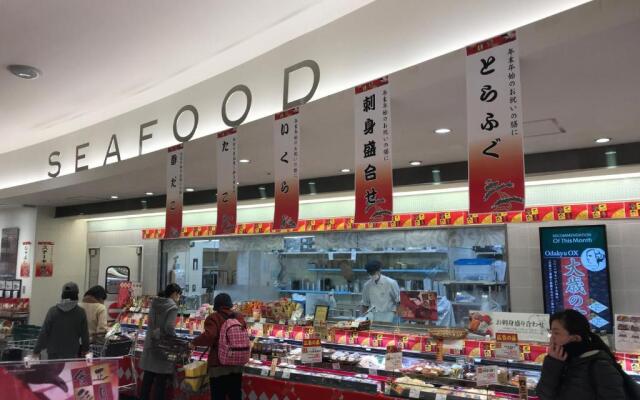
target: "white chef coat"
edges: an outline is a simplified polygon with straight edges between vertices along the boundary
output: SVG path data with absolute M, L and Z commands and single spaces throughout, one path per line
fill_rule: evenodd
M 372 277 L 364 284 L 362 294 L 362 305 L 369 307 L 375 307 L 375 309 L 371 314 L 371 319 L 375 321 L 386 322 L 393 322 L 396 315 L 397 306 L 400 302 L 400 290 L 397 281 L 383 275 L 382 274 L 376 283 Z

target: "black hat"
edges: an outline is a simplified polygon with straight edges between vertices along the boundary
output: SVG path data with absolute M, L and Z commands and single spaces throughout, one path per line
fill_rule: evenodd
M 382 263 L 380 261 L 376 260 L 371 260 L 365 265 L 365 269 L 369 275 L 372 275 L 377 272 L 381 271 L 382 267 Z
M 219 293 L 214 299 L 214 310 L 218 311 L 222 308 L 232 308 L 233 304 L 231 298 L 228 294 L 224 293 Z
M 62 299 L 68 299 L 77 300 L 78 298 L 79 289 L 77 284 L 73 282 L 68 282 L 63 285 L 62 292 Z

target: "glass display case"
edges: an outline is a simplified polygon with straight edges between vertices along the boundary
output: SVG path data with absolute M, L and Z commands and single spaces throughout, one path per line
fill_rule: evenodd
M 434 300 L 434 318 L 420 318 L 409 310 L 398 317 L 405 322 L 433 324 L 443 326 L 467 326 L 469 310 L 496 311 L 509 311 L 508 271 L 506 249 L 506 229 L 502 226 L 481 227 L 440 228 L 372 231 L 318 232 L 303 234 L 277 234 L 235 237 L 223 237 L 213 240 L 181 240 L 163 241 L 163 259 L 161 283 L 175 282 L 183 287 L 189 309 L 196 309 L 203 303 L 211 303 L 215 291 L 226 291 L 235 301 L 256 300 L 268 301 L 286 297 L 302 304 L 306 314 L 313 314 L 316 304 L 329 305 L 330 318 L 351 320 L 359 315 L 363 287 L 369 278 L 364 266 L 374 259 L 382 263 L 382 274 L 398 282 L 402 299 L 415 303 L 427 298 L 425 292 Z

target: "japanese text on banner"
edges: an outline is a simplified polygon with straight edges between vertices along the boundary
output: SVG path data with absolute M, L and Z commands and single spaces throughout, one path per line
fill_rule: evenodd
M 230 129 L 217 134 L 216 150 L 217 162 L 217 213 L 216 234 L 234 234 L 236 229 L 237 209 L 237 135 L 235 129 Z
M 515 30 L 477 44 L 467 47 L 466 67 L 467 87 L 467 116 L 470 212 L 479 213 L 523 210 L 525 201 L 524 180 L 524 162 L 521 95 L 520 90 L 520 75 L 518 49 Z
M 355 108 L 355 197 L 356 204 L 355 223 L 361 223 L 391 221 L 393 209 L 392 140 L 390 104 L 390 96 L 388 78 L 384 77 L 356 87 L 354 96 Z
M 299 159 L 300 155 L 299 122 L 299 108 L 294 108 L 275 115 L 274 130 L 275 194 L 274 229 L 291 229 L 297 227 L 299 207 Z
M 183 145 L 176 145 L 168 149 L 167 158 L 167 186 L 166 211 L 165 238 L 179 238 L 182 230 L 183 198 Z

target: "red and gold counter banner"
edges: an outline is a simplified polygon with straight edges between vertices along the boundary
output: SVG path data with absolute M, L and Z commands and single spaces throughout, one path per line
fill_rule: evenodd
M 299 209 L 299 155 L 299 110 L 298 107 L 276 114 L 274 124 L 274 137 L 275 207 L 273 228 L 278 230 L 283 229 L 292 229 L 297 226 Z
M 236 129 L 230 129 L 217 134 L 217 204 L 217 215 L 216 234 L 234 234 L 236 229 L 237 207 L 237 167 L 238 163 L 237 154 L 237 133 Z
M 180 237 L 182 228 L 183 200 L 183 145 L 181 144 L 168 148 L 167 159 L 167 184 L 166 209 L 165 238 L 176 238 Z
M 354 99 L 355 114 L 355 223 L 363 223 L 387 221 L 392 221 L 393 204 L 392 145 L 389 83 L 388 78 L 384 77 L 356 87 Z
M 520 86 L 520 75 L 518 49 L 515 30 L 507 33 L 467 47 L 466 68 L 467 90 L 467 117 L 470 213 L 480 213 L 523 210 L 525 202 L 522 108 Z
M 477 225 L 584 220 L 627 219 L 640 219 L 640 201 L 618 202 L 529 207 L 522 211 L 517 211 L 475 214 L 464 211 L 451 211 L 397 214 L 393 215 L 392 220 L 387 222 L 355 223 L 353 218 L 349 217 L 323 218 L 308 220 L 299 220 L 295 227 L 289 232 L 314 232 L 377 229 L 387 229 L 450 226 Z M 234 233 L 239 234 L 263 234 L 276 233 L 271 222 L 239 223 Z M 184 227 L 182 231 L 182 237 L 206 237 L 213 236 L 216 231 L 216 226 L 210 225 L 203 226 Z M 142 230 L 143 239 L 159 239 L 164 237 L 164 228 L 152 228 Z
M 0 367 L 0 391 L 3 395 L 3 399 L 39 400 L 43 399 L 56 400 L 74 400 L 78 399 L 115 400 L 119 398 L 119 383 L 118 374 L 119 364 L 117 359 L 111 359 L 105 360 L 95 359 L 93 363 L 88 363 L 84 360 L 72 361 L 47 361 L 27 366 L 24 362 L 9 363 Z
M 22 243 L 23 247 L 23 259 L 21 263 L 20 270 L 20 277 L 30 277 L 31 265 L 30 261 L 31 259 L 31 247 L 32 243 L 30 241 L 26 241 Z

